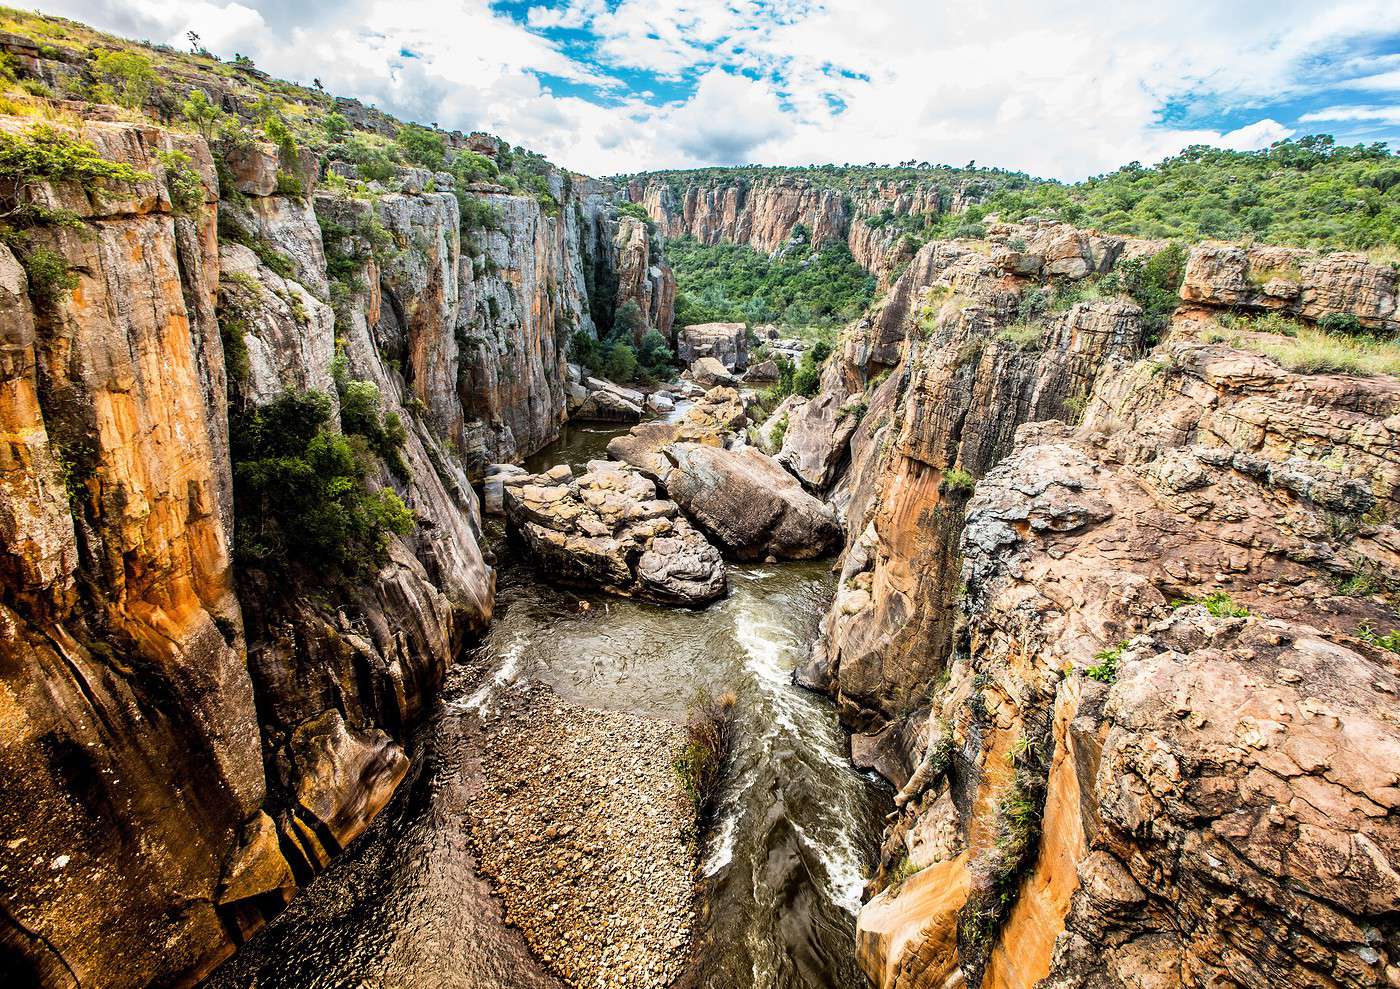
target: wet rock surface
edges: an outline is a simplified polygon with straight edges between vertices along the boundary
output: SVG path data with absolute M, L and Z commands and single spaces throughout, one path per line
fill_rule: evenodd
M 509 690 L 483 730 L 480 785 L 471 793 L 467 809 L 472 843 L 504 902 L 506 921 L 520 930 L 539 958 L 569 986 L 667 987 L 676 983 L 689 967 L 694 926 L 692 877 L 697 853 L 694 809 L 670 764 L 685 740 L 684 729 L 673 723 L 612 711 L 593 710 L 563 701 L 549 689 L 538 685 Z

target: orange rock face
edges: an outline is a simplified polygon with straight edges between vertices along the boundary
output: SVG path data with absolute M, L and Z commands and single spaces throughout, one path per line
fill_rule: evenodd
M 211 306 L 217 272 L 212 207 L 189 219 L 170 216 L 163 185 L 155 181 L 98 200 L 68 186 L 37 190 L 50 201 L 81 208 L 85 230 L 63 229 L 48 240 L 78 275 L 77 287 L 35 311 L 13 257 L 0 258 L 5 290 L 4 503 L 0 553 L 7 566 L 0 639 L 0 775 L 5 779 L 0 828 L 18 838 L 0 849 L 0 866 L 19 895 L 10 901 L 5 938 L 43 984 L 71 977 L 93 984 L 177 983 L 196 978 L 232 947 L 224 923 L 249 926 L 262 910 L 251 905 L 284 885 L 244 879 L 240 895 L 226 893 L 226 864 L 241 846 L 243 874 L 278 878 L 286 869 L 275 844 L 249 845 L 265 794 L 261 756 L 231 568 L 222 352 Z M 153 129 L 91 122 L 80 133 L 108 156 L 160 176 L 154 153 L 177 139 Z M 179 138 L 200 167 L 211 197 L 212 168 L 201 143 Z
M 1400 397 L 1395 379 L 1290 373 L 1265 357 L 1222 344 L 1209 306 L 1183 307 L 1162 344 L 1142 355 L 1140 310 L 1127 300 L 1097 299 L 1042 321 L 1039 341 L 1009 331 L 1024 293 L 1048 277 L 1074 280 L 1156 247 L 1050 225 L 989 228 L 989 244 L 926 244 L 870 320 L 848 330 L 811 406 L 864 405 L 862 421 L 826 460 L 851 459 L 831 490 L 849 528 L 836 598 L 802 679 L 833 692 L 848 723 L 879 735 L 857 736 L 852 747 L 901 787 L 857 931 L 861 965 L 879 987 L 987 986 L 1390 985 L 1399 974 L 1391 914 L 1400 846 L 1394 823 L 1397 661 L 1367 630 L 1394 623 L 1381 590 L 1400 573 L 1393 430 Z M 1303 257 L 1295 312 L 1307 319 L 1338 311 L 1383 319 L 1386 273 L 1367 274 L 1346 256 L 1328 267 Z M 1200 296 L 1189 270 L 1182 297 Z M 1304 313 L 1302 298 L 1330 300 Z

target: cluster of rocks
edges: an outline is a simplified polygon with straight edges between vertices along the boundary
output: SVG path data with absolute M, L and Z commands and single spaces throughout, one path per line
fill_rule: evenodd
M 565 463 L 542 475 L 502 474 L 503 500 L 510 531 L 554 581 L 599 588 L 614 594 L 640 597 L 668 604 L 701 605 L 725 594 L 728 582 L 720 552 L 682 516 L 675 502 L 658 497 L 655 483 L 627 464 L 594 460 L 578 478 Z
M 663 414 L 671 412 L 675 406 L 676 398 L 670 390 L 658 389 L 647 392 L 617 384 L 608 380 L 587 375 L 577 365 L 568 365 L 566 385 L 567 409 L 569 418 L 575 420 L 626 424 L 640 422 L 647 414 Z
M 694 925 L 692 876 L 697 853 L 695 808 L 682 789 L 670 763 L 686 739 L 682 726 L 619 712 L 588 709 L 567 703 L 542 686 L 529 685 L 504 693 L 502 707 L 482 731 L 480 758 L 482 778 L 467 807 L 470 835 L 484 873 L 493 881 L 505 905 L 506 922 L 519 928 L 538 957 L 570 987 L 612 986 L 651 989 L 675 984 L 689 969 Z
M 690 442 L 722 446 L 732 445 L 748 421 L 750 405 L 748 400 L 733 388 L 721 386 L 709 389 L 675 421 L 651 421 L 634 426 L 626 435 L 616 437 L 609 441 L 607 451 L 610 457 L 628 463 L 658 481 L 668 469 L 669 463 L 662 453 L 665 447 L 677 442 Z

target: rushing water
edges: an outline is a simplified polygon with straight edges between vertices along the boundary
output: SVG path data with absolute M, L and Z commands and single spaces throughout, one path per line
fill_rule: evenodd
M 454 672 L 414 742 L 415 772 L 371 829 L 210 983 L 218 987 L 403 986 L 526 987 L 548 985 L 477 876 L 464 833 L 464 779 L 472 773 L 469 722 L 501 691 L 526 678 L 541 680 L 574 703 L 680 720 L 699 691 L 733 690 L 739 698 L 733 766 L 704 856 L 699 985 L 716 989 L 864 986 L 854 962 L 854 913 L 889 802 L 888 789 L 851 768 L 831 704 L 790 684 L 791 671 L 805 656 L 834 588 L 826 563 L 732 566 L 728 597 L 702 610 L 669 609 L 629 600 L 553 588 L 503 550 L 499 564 L 497 612 L 490 634 Z M 576 427 L 528 463 L 531 470 L 601 456 L 612 431 Z

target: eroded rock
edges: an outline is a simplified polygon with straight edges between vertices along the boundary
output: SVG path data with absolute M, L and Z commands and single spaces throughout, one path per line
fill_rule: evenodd
M 548 578 L 566 584 L 598 588 L 621 596 L 635 596 L 670 604 L 699 605 L 724 595 L 728 583 L 720 552 L 680 514 L 676 503 L 658 497 L 655 483 L 627 465 L 593 460 L 586 471 L 575 479 L 566 464 L 547 475 L 506 475 L 504 481 L 506 513 L 511 528 Z
M 674 443 L 663 451 L 672 466 L 664 478 L 667 492 L 704 531 L 711 535 L 726 553 L 738 559 L 811 559 L 826 555 L 838 546 L 843 531 L 832 509 L 804 491 L 799 483 L 771 458 L 749 446 L 734 450 L 696 443 Z

